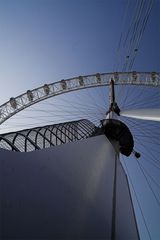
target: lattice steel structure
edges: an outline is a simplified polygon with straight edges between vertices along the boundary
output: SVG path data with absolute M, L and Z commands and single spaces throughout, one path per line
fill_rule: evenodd
M 40 149 L 47 148 L 51 146 L 61 145 L 62 144 L 79 140 L 87 138 L 93 136 L 97 129 L 97 128 L 94 124 L 89 121 L 85 119 L 84 119 L 76 121 L 63 123 L 53 125 L 49 125 L 41 127 L 31 128 L 33 129 L 27 129 L 20 131 L 9 133 L 4 134 L 0 135 L 0 148 L 6 149 L 14 151 L 27 152 Z
M 69 92 L 78 90 L 88 88 L 103 86 L 110 86 L 110 80 L 113 79 L 116 85 L 140 85 L 156 87 L 160 87 L 160 73 L 152 72 L 114 72 L 112 73 L 101 73 L 103 74 L 98 73 L 93 75 L 81 76 L 60 81 L 49 84 L 46 84 L 38 88 L 30 90 L 16 97 L 11 97 L 9 101 L 0 106 L 0 124 L 2 123 L 17 113 L 30 106 L 34 104 L 49 98 L 52 97 Z

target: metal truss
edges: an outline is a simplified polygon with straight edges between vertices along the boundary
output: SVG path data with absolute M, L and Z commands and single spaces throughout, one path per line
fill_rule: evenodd
M 94 124 L 89 121 L 85 119 L 78 120 L 78 121 L 62 123 L 53 125 L 49 125 L 41 127 L 31 128 L 33 129 L 28 129 L 16 132 L 8 133 L 0 135 L 0 148 L 6 149 L 14 151 L 27 152 L 36 150 L 46 148 L 53 146 L 59 145 L 87 138 L 93 136 L 97 129 L 97 128 Z
M 87 88 L 103 86 L 106 86 L 110 84 L 110 80 L 113 79 L 116 85 L 143 85 L 147 86 L 160 87 L 160 73 L 150 72 L 115 72 L 113 73 L 107 73 L 99 74 L 99 73 L 92 75 L 85 76 L 81 76 L 56 82 L 50 84 L 46 84 L 38 88 L 32 90 L 28 90 L 28 91 L 16 97 L 12 97 L 9 101 L 0 106 L 0 124 L 2 123 L 15 114 L 32 105 L 48 98 L 52 97 L 69 92 Z

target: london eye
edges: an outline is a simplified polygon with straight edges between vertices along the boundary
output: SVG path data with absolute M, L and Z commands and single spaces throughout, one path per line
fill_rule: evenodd
M 14 84 L 8 87 L 8 99 L 0 103 L 0 147 L 2 151 L 1 164 L 1 174 L 2 212 L 2 238 L 23 237 L 28 223 L 29 233 L 24 236 L 29 239 L 39 237 L 45 238 L 47 236 L 51 238 L 58 237 L 68 238 L 72 237 L 76 239 L 84 237 L 99 239 L 98 231 L 102 233 L 101 237 L 112 239 L 127 239 L 131 235 L 138 239 L 159 239 L 160 235 L 158 225 L 160 213 L 160 199 L 159 156 L 160 130 L 159 126 L 160 118 L 160 78 L 159 67 L 155 67 L 158 60 L 158 49 L 153 59 L 146 58 L 152 68 L 148 67 L 142 71 L 141 65 L 143 57 L 139 53 L 144 41 L 144 48 L 151 52 L 156 49 L 156 44 L 149 49 L 145 44 L 144 38 L 147 24 L 153 27 L 152 12 L 156 13 L 159 5 L 156 1 L 141 1 L 128 1 L 121 9 L 123 17 L 121 24 L 120 36 L 111 70 L 106 73 L 101 71 L 95 72 L 95 66 L 89 75 L 82 72 L 70 74 L 60 74 L 51 81 L 42 80 L 35 85 L 27 85 L 21 92 L 16 89 L 17 97 L 14 91 Z M 124 225 L 120 222 L 123 217 L 122 213 L 126 206 L 124 223 L 128 222 L 128 231 L 124 232 Z M 105 151 L 102 146 L 106 140 L 106 154 L 104 158 L 109 163 L 105 163 L 102 159 Z M 112 189 L 112 195 L 104 191 L 105 182 L 107 187 Z M 102 213 L 105 205 L 105 199 L 112 199 L 111 203 L 107 200 L 106 214 Z M 102 179 L 106 174 L 102 171 L 108 166 L 107 178 Z M 56 160 L 55 165 L 51 158 L 51 152 Z M 71 186 L 66 192 L 68 181 Z M 15 160 L 16 165 L 12 164 L 10 160 Z M 18 226 L 22 226 L 21 230 L 17 232 Z M 101 12 L 106 11 L 100 5 Z M 58 214 L 64 211 L 64 220 L 62 215 Z M 104 63 L 105 55 L 100 63 Z M 113 166 L 109 161 L 113 158 Z M 15 197 L 11 188 L 15 189 Z M 32 194 L 38 198 L 33 200 Z M 98 153 L 102 147 L 102 154 Z M 53 209 L 51 210 L 52 201 L 53 199 Z M 83 202 L 81 211 L 80 202 Z M 130 19 L 131 8 L 133 12 Z M 57 220 L 50 221 L 52 217 Z M 151 31 L 156 33 L 156 28 Z M 139 56 L 139 62 L 135 64 Z M 68 202 L 72 201 L 72 207 Z M 21 219 L 24 212 L 24 220 Z M 33 213 L 33 221 L 30 220 Z M 96 217 L 100 224 L 96 223 Z M 68 226 L 66 221 L 68 215 Z M 52 11 L 47 8 L 47 12 Z M 96 34 L 99 39 L 100 34 Z M 51 181 L 54 191 L 52 191 Z M 46 202 L 49 206 L 44 206 Z M 45 227 L 41 226 L 45 222 Z M 74 227 L 70 226 L 70 221 Z M 78 220 L 75 216 L 79 216 Z

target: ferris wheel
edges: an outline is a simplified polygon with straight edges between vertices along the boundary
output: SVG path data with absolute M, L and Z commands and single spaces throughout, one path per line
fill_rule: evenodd
M 16 126 L 11 127 L 13 132 L 16 127 L 25 128 L 34 125 L 35 127 L 48 124 L 48 122 L 52 124 L 82 119 L 90 120 L 93 123 L 104 128 L 102 120 L 107 119 L 118 119 L 117 121 L 121 120 L 125 122 L 133 121 L 129 119 L 150 120 L 156 122 L 160 122 L 160 109 L 158 103 L 159 92 L 156 92 L 160 85 L 160 74 L 155 72 L 114 72 L 112 73 L 104 73 L 102 74 L 98 73 L 93 75 L 81 76 L 59 81 L 49 84 L 45 84 L 42 86 L 32 90 L 28 90 L 24 93 L 16 97 L 11 97 L 9 101 L 0 106 L 0 123 L 2 127 L 2 134 L 4 122 L 9 119 L 13 119 L 14 115 L 19 117 L 19 112 L 25 112 L 25 110 L 31 109 L 32 113 L 31 115 L 28 111 L 26 115 L 22 117 L 28 120 L 23 126 L 19 122 L 21 121 L 16 119 Z M 144 109 L 142 106 L 144 101 L 145 100 L 141 99 L 145 90 L 152 89 L 151 91 L 152 95 L 151 106 L 147 104 Z M 45 103 L 50 98 L 55 99 L 55 97 L 58 101 L 54 103 L 49 103 L 50 106 L 45 108 L 45 110 L 36 108 L 32 109 L 30 108 L 34 105 L 38 106 L 38 103 Z M 133 149 L 134 141 L 131 133 L 132 143 L 133 141 L 131 149 L 127 155 L 129 156 L 132 151 L 137 156 L 141 156 Z M 65 104 L 62 109 L 59 100 L 61 100 L 59 95 L 63 96 L 67 96 L 67 99 L 64 100 Z M 131 106 L 130 100 L 126 96 L 132 93 L 134 96 L 134 100 L 132 100 L 133 104 Z M 52 115 L 47 116 L 47 122 L 44 116 L 39 116 L 38 112 L 44 114 L 48 113 Z M 69 102 L 68 99 L 69 93 L 75 93 Z M 43 119 L 43 122 L 39 123 L 32 123 L 36 119 L 37 120 Z M 35 140 L 29 138 L 28 133 L 27 136 L 28 140 L 33 143 Z M 79 98 L 81 92 L 86 91 L 82 97 L 83 98 Z M 94 94 L 89 92 L 94 88 Z M 98 99 L 103 96 L 102 102 Z M 45 149 L 45 144 L 40 147 Z M 37 145 L 34 149 L 40 149 Z M 31 124 L 27 123 L 30 118 Z M 49 145 L 54 145 L 51 141 Z M 115 128 L 113 123 L 112 130 Z M 1 140 L 5 140 L 2 137 L 1 135 Z M 35 115 L 32 117 L 33 111 Z M 7 122 L 7 127 L 9 126 L 8 121 Z M 83 135 L 87 137 L 91 135 Z M 27 151 L 26 146 L 24 151 Z M 90 98 L 91 102 L 87 100 Z M 13 138 L 11 141 L 11 146 L 12 144 Z M 88 130 L 90 132 L 92 128 Z M 150 97 L 148 94 L 147 98 Z
M 13 118 L 23 111 L 30 109 L 32 113 L 31 115 L 28 110 L 26 115 L 22 114 L 23 118 L 28 120 L 24 125 L 19 123 L 20 121 L 15 118 L 16 122 L 16 126 L 12 122 L 11 132 L 13 132 L 16 127 L 21 128 L 27 127 L 30 128 L 33 124 L 35 128 L 48 123 L 52 124 L 82 119 L 90 120 L 95 126 L 99 126 L 104 130 L 104 119 L 111 119 L 118 119 L 114 122 L 122 120 L 123 124 L 122 131 L 130 131 L 130 129 L 134 136 L 133 122 L 134 123 L 132 119 L 139 120 L 138 125 L 142 124 L 146 127 L 143 121 L 149 121 L 152 128 L 155 127 L 155 123 L 160 121 L 159 91 L 160 83 L 160 73 L 152 72 L 132 72 L 122 72 L 104 73 L 102 74 L 98 73 L 93 75 L 81 76 L 59 81 L 49 84 L 44 84 L 43 86 L 30 90 L 28 90 L 24 93 L 16 97 L 11 97 L 9 101 L 0 106 L 0 123 L 2 127 L 2 134 L 3 132 L 3 126 L 5 121 Z M 53 103 L 49 102 L 49 107 L 47 106 L 44 110 L 40 108 L 31 110 L 32 106 L 41 103 L 41 107 L 50 98 L 58 100 Z M 134 137 L 136 143 L 136 135 L 135 137 L 130 133 L 132 141 L 129 152 L 123 155 L 129 156 L 133 152 L 135 156 L 139 157 L 141 155 L 133 149 L 134 145 Z M 143 99 L 143 92 L 146 95 L 145 91 L 147 91 L 147 101 L 150 97 L 152 100 L 148 102 L 143 106 L 145 99 Z M 66 103 L 61 109 L 60 96 L 68 96 L 62 101 Z M 39 116 L 39 112 L 41 114 L 47 113 L 52 114 L 47 116 L 47 123 L 45 116 Z M 32 123 L 36 119 L 43 120 L 41 123 Z M 115 126 L 112 121 L 111 131 L 113 131 Z M 27 137 L 30 142 L 34 142 L 29 137 L 27 132 Z M 131 93 L 133 95 L 132 104 L 130 98 Z M 81 92 L 84 92 L 80 99 L 79 97 Z M 127 127 L 123 129 L 125 125 L 129 125 L 129 129 Z M 73 96 L 68 98 L 68 97 L 71 92 Z M 90 127 L 89 132 L 95 128 Z M 46 148 L 45 144 L 40 148 Z M 34 149 L 40 149 L 37 145 Z M 103 97 L 102 102 L 98 99 Z M 91 135 L 84 134 L 84 137 Z M 27 123 L 29 118 L 31 123 Z M 140 127 L 136 125 L 136 130 Z M 92 102 L 88 101 L 89 97 Z M 2 137 L 1 135 L 1 140 L 5 140 Z M 27 151 L 26 146 L 24 151 Z M 7 126 L 9 126 L 8 121 L 7 122 Z M 155 132 L 151 130 L 152 134 Z M 90 92 L 94 90 L 92 94 Z M 32 116 L 33 112 L 34 112 L 34 116 Z M 4 143 L 2 145 L 3 148 Z
M 26 92 L 16 97 L 11 97 L 9 101 L 0 106 L 0 124 L 1 124 L 14 115 L 23 110 L 37 103 L 50 98 L 56 96 L 74 91 L 90 88 L 100 87 L 105 86 L 110 86 L 110 80 L 112 79 L 115 85 L 128 85 L 150 87 L 160 87 L 160 74 L 154 72 L 148 73 L 142 72 L 140 73 L 136 72 L 122 73 L 114 72 L 116 73 L 94 74 L 96 75 L 81 76 L 69 79 L 63 80 L 49 84 L 45 84 L 45 85 Z M 140 109 L 136 110 L 132 109 L 129 111 L 123 111 L 118 115 L 129 117 L 148 120 L 160 121 L 160 114 L 159 109 Z
M 98 126 L 100 125 L 100 121 L 107 118 L 116 118 L 125 122 L 132 122 L 132 119 L 144 121 L 150 120 L 156 122 L 160 122 L 159 92 L 160 80 L 160 73 L 150 72 L 115 72 L 111 73 L 105 73 L 101 74 L 99 73 L 93 75 L 81 76 L 59 81 L 49 84 L 44 84 L 43 86 L 30 90 L 28 90 L 24 93 L 16 97 L 11 97 L 9 101 L 0 106 L 0 115 L 1 133 L 5 133 L 5 124 L 8 131 L 13 131 L 17 128 L 29 128 L 33 125 L 38 126 L 46 125 L 47 123 L 52 124 L 82 119 L 86 118 Z M 24 125 L 20 123 L 19 116 L 27 121 Z M 147 94 L 147 103 L 145 103 L 146 99 L 143 99 L 145 91 Z M 38 108 L 32 107 L 37 105 L 41 105 Z M 12 119 L 16 121 L 16 124 L 12 123 Z M 11 120 L 11 127 L 9 128 L 10 124 L 9 120 Z M 49 114 L 44 118 L 45 113 Z M 25 111 L 25 115 L 20 113 Z M 30 118 L 31 123 L 27 122 Z M 51 99 L 52 103 L 47 101 Z M 64 95 L 66 99 L 62 99 Z M 45 106 L 45 110 L 41 109 Z M 149 97 L 152 99 L 148 101 Z M 60 104 L 62 100 L 63 105 Z M 7 125 L 6 125 L 5 121 L 7 121 Z
M 13 151 L 28 151 L 45 148 L 51 146 L 63 144 L 69 141 L 77 141 L 81 139 L 91 137 L 95 134 L 105 134 L 110 141 L 118 139 L 120 146 L 118 150 L 121 162 L 126 170 L 132 187 L 136 194 L 140 190 L 134 187 L 133 181 L 135 171 L 129 170 L 137 165 L 142 175 L 149 183 L 149 188 L 158 205 L 160 205 L 160 203 L 154 189 L 153 185 L 158 186 L 157 182 L 152 175 L 152 171 L 159 171 L 159 138 L 160 104 L 159 106 L 160 98 L 159 92 L 160 82 L 160 73 L 150 72 L 114 72 L 112 73 L 107 73 L 84 76 L 80 76 L 44 85 L 35 89 L 29 90 L 22 94 L 16 97 L 11 97 L 9 101 L 0 106 L 0 120 L 1 126 L 0 147 L 8 149 L 11 145 Z M 47 134 L 48 129 L 52 134 L 57 135 L 56 142 L 49 141 Z M 140 160 L 134 162 L 135 166 L 126 156 L 139 158 L 141 156 Z M 37 138 L 38 134 L 42 137 L 44 143 L 39 146 Z M 68 140 L 62 138 L 63 129 L 68 132 Z M 18 148 L 23 139 L 18 136 L 23 136 L 25 147 L 22 149 Z M 31 136 L 34 131 L 35 134 L 36 144 Z M 137 196 L 136 199 L 141 210 L 141 204 Z M 121 135 L 123 139 L 127 139 L 127 143 L 121 140 Z M 29 146 L 35 145 L 34 149 Z M 48 128 L 43 129 L 46 124 Z M 61 130 L 61 135 L 59 136 L 59 130 Z M 149 166 L 151 171 L 147 171 Z M 74 131 L 77 127 L 78 131 Z M 56 134 L 53 130 L 56 129 Z

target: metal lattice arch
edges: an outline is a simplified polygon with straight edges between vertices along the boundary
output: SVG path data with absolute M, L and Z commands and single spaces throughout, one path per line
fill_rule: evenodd
M 69 239 L 68 226 L 71 234 L 73 229 L 83 234 L 79 235 L 70 234 L 79 239 L 84 237 L 82 229 L 85 229 L 87 233 L 92 231 L 94 227 L 99 229 L 100 234 L 104 233 L 105 238 L 110 239 L 140 239 L 139 235 L 127 176 L 120 161 L 121 146 L 120 139 L 113 138 L 109 138 L 105 130 L 105 123 L 100 129 L 86 119 L 82 120 L 62 123 L 29 129 L 19 131 L 0 135 L 0 147 L 10 150 L 23 152 L 34 151 L 28 154 L 13 153 L 9 151 L 1 151 L 1 164 L 4 194 L 2 194 L 2 203 L 9 203 L 1 207 L 5 211 L 3 215 L 7 217 L 7 222 L 6 229 L 11 229 L 11 231 L 3 232 L 4 236 L 8 236 L 8 232 L 12 234 L 13 225 L 11 220 L 17 218 L 18 211 L 18 220 L 14 225 L 18 238 L 22 238 L 22 232 L 34 230 L 34 236 L 40 237 L 47 236 L 58 236 L 62 237 L 61 232 Z M 4 122 L 15 114 L 32 105 L 48 98 L 69 92 L 88 88 L 104 86 L 109 86 L 112 91 L 110 106 L 115 107 L 113 92 L 114 85 L 137 85 L 156 87 L 160 87 L 160 73 L 151 72 L 147 73 L 129 72 L 131 73 L 111 73 L 82 76 L 53 83 L 31 90 L 15 98 L 12 98 L 7 102 L 0 106 L 0 123 Z M 74 141 L 78 141 L 76 144 L 64 144 Z M 40 151 L 33 150 L 43 149 L 48 147 L 52 148 Z M 85 228 L 79 219 L 82 219 L 85 224 Z M 61 147 L 50 147 L 57 145 L 63 144 Z M 85 213 L 86 219 L 82 217 L 82 213 Z M 79 141 L 85 138 L 89 138 L 84 141 Z M 115 151 L 118 145 L 119 151 Z M 9 202 L 13 199 L 13 205 Z M 73 228 L 73 222 L 77 223 Z M 49 233 L 48 228 L 49 225 L 51 229 Z M 52 223 L 57 224 L 55 228 Z M 63 210 L 67 208 L 67 213 Z M 110 109 L 113 113 L 114 108 Z M 91 238 L 96 236 L 94 233 Z M 106 212 L 106 216 L 102 213 Z
M 139 85 L 150 86 L 155 87 L 160 86 L 160 73 L 152 72 L 115 72 L 111 73 L 101 73 L 103 74 L 98 73 L 93 75 L 81 76 L 64 80 L 58 81 L 50 84 L 46 84 L 38 88 L 33 89 L 26 92 L 16 97 L 11 97 L 9 101 L 0 106 L 0 124 L 1 124 L 11 117 L 17 113 L 34 104 L 46 99 L 62 94 L 82 89 L 103 86 L 109 86 L 111 78 L 113 79 L 116 85 Z
M 0 136 L 0 148 L 1 148 L 13 151 L 27 152 L 31 151 L 38 150 L 67 143 L 82 140 L 80 139 L 85 139 L 94 136 L 96 133 L 97 127 L 92 123 L 88 120 L 84 119 L 76 121 L 75 121 L 56 124 L 43 126 L 44 127 L 39 127 L 28 129 L 23 130 L 15 132 L 8 133 L 2 134 Z

